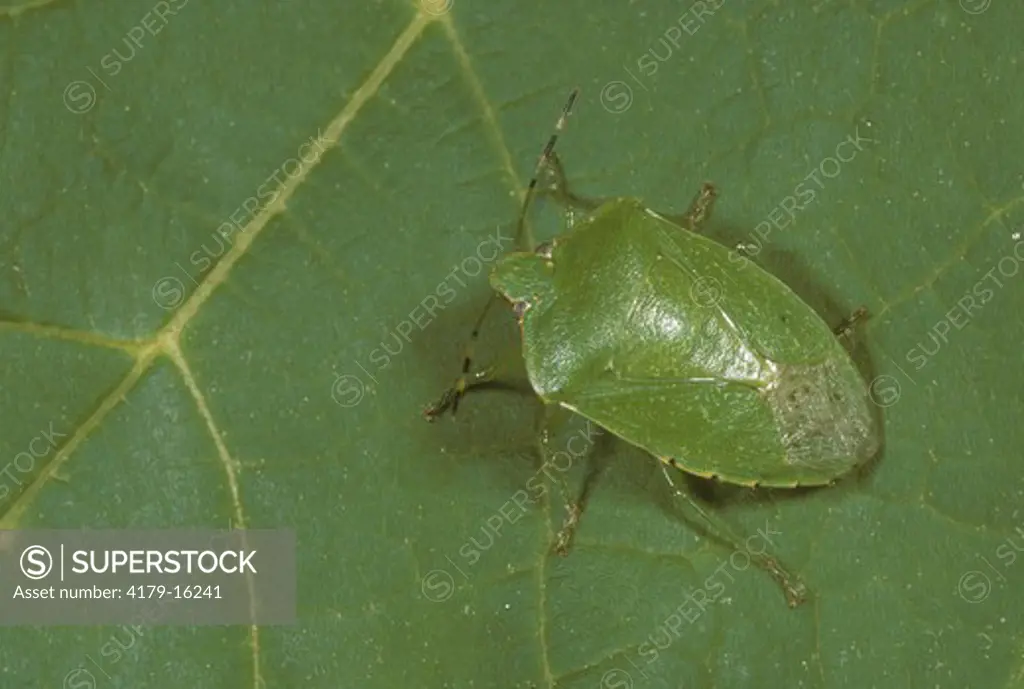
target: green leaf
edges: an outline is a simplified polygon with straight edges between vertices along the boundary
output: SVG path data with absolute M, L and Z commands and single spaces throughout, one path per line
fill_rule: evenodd
M 764 687 L 1011 687 L 1024 685 L 1024 587 L 1020 412 L 1024 217 L 1018 4 L 986 0 L 654 3 L 512 2 L 87 3 L 6 0 L 0 7 L 0 457 L 1 527 L 292 527 L 298 535 L 299 623 L 293 627 L 13 628 L 0 631 L 0 685 L 7 687 Z M 771 579 L 682 520 L 654 460 L 606 438 L 592 444 L 601 472 L 568 558 L 548 554 L 564 512 L 554 482 L 524 512 L 516 504 L 540 467 L 536 404 L 527 396 L 495 389 L 466 397 L 456 419 L 425 424 L 419 413 L 458 373 L 463 345 L 488 295 L 485 269 L 511 230 L 524 186 L 570 88 L 583 92 L 558 146 L 576 192 L 590 196 L 637 195 L 659 210 L 681 212 L 705 178 L 722 191 L 710 233 L 726 242 L 752 241 L 776 219 L 757 260 L 788 281 L 833 324 L 862 303 L 872 312 L 860 354 L 884 414 L 886 446 L 872 470 L 825 490 L 759 495 L 696 484 L 744 538 L 770 529 L 774 553 L 802 576 L 813 598 L 792 611 Z M 515 354 L 516 326 L 505 308 L 491 311 L 475 354 L 482 364 Z M 561 218 L 546 204 L 534 231 L 549 237 Z M 303 163 L 286 163 L 320 135 L 326 150 Z M 696 616 L 686 601 L 697 589 L 716 599 Z M 564 477 L 579 491 L 586 463 L 574 460 Z M 576 421 L 551 439 L 556 450 L 582 429 Z M 811 184 L 816 196 L 800 209 L 787 199 Z M 263 205 L 245 207 L 270 177 Z M 228 242 L 214 233 L 234 216 Z

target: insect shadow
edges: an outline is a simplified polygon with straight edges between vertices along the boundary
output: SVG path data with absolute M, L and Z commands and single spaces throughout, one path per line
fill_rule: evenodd
M 431 432 L 444 434 L 446 443 L 458 448 L 457 455 L 469 461 L 485 463 L 489 472 L 500 473 L 498 480 L 511 491 L 522 490 L 532 472 L 540 472 L 550 460 L 540 442 L 540 429 L 544 408 L 530 384 L 522 354 L 521 338 L 513 311 L 507 304 L 500 303 L 488 313 L 479 328 L 477 347 L 490 363 L 501 361 L 505 374 L 502 378 L 489 381 L 474 388 L 473 401 L 458 410 L 463 423 L 434 425 Z M 474 283 L 465 289 L 474 298 L 458 300 L 435 317 L 433 337 L 415 340 L 414 350 L 425 371 L 445 370 L 453 360 L 466 355 L 465 325 L 479 315 L 489 290 L 473 289 L 481 286 Z M 577 496 L 576 502 L 583 510 L 595 491 L 604 491 L 603 476 L 616 457 L 616 450 L 630 447 L 602 429 L 595 427 L 596 431 L 585 455 L 560 477 L 569 491 Z M 563 438 L 553 440 L 547 452 L 563 448 Z M 561 507 L 555 495 L 552 502 L 552 514 L 560 514 Z M 496 433 L 492 421 L 498 412 L 501 419 L 501 430 Z M 548 468 L 545 483 L 554 491 L 550 475 L 560 473 Z M 643 467 L 656 467 L 646 456 Z M 478 281 L 487 280 L 484 274 Z
M 487 363 L 504 362 L 508 376 L 482 384 L 475 389 L 472 401 L 458 408 L 459 423 L 435 425 L 431 427 L 431 444 L 436 443 L 440 435 L 443 444 L 456 451 L 448 455 L 456 461 L 484 465 L 488 473 L 496 473 L 494 480 L 512 492 L 521 489 L 529 476 L 529 467 L 541 465 L 536 425 L 531 422 L 541 405 L 529 383 L 522 357 L 520 339 L 514 315 L 505 304 L 492 309 L 480 327 L 477 347 Z M 434 372 L 446 371 L 466 354 L 466 326 L 478 316 L 491 293 L 487 280 L 489 270 L 485 270 L 457 290 L 457 296 L 443 310 L 437 311 L 429 326 L 420 337 L 411 338 L 410 350 L 417 361 L 416 370 L 424 372 L 424 380 L 417 382 L 427 389 L 434 390 L 445 381 L 431 377 Z

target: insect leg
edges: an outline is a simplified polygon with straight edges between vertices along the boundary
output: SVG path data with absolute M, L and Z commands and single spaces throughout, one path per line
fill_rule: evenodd
M 737 253 L 742 255 L 747 258 L 753 258 L 759 253 L 760 247 L 750 243 L 739 242 L 734 248 Z
M 459 400 L 467 394 L 470 390 L 486 386 L 514 391 L 519 393 L 536 395 L 529 383 L 511 372 L 511 362 L 503 359 L 501 364 L 492 365 L 474 372 L 461 375 L 439 398 L 436 402 L 425 409 L 423 415 L 427 421 L 431 421 L 450 409 L 454 415 Z
M 711 213 L 718 193 L 716 188 L 711 182 L 705 182 L 692 201 L 686 212 L 680 216 L 665 215 L 666 218 L 681 225 L 690 231 L 699 232 Z
M 694 509 L 720 540 L 725 541 L 732 547 L 740 551 L 742 542 L 722 520 L 714 518 L 701 507 L 689 494 L 677 487 L 668 470 L 668 465 L 678 469 L 677 463 L 672 458 L 659 458 L 661 462 L 661 469 L 675 496 L 682 498 Z M 806 586 L 798 578 L 791 576 L 777 559 L 763 554 L 759 555 L 748 551 L 749 558 L 772 576 L 782 588 L 790 607 L 795 607 L 804 601 L 806 594 Z
M 567 554 L 571 546 L 573 536 L 598 478 L 603 468 L 602 464 L 596 460 L 592 448 L 586 455 L 587 465 L 586 472 L 580 496 L 575 502 L 567 503 L 567 508 L 569 515 L 556 537 L 552 550 L 563 556 Z
M 593 445 L 589 443 L 583 451 L 578 453 L 572 449 L 570 440 L 565 451 L 552 453 L 550 449 L 555 432 L 573 415 L 570 411 L 556 404 L 544 404 L 540 435 L 540 447 L 543 463 L 542 472 L 551 479 L 551 473 L 546 470 L 549 466 L 557 471 L 555 478 L 567 514 L 552 546 L 552 551 L 563 556 L 568 553 L 576 530 L 595 481 L 602 468 L 594 459 Z M 572 498 L 563 474 L 572 466 L 572 460 L 582 455 L 586 458 L 586 472 L 582 489 L 577 499 Z M 554 461 L 555 454 L 562 454 L 570 458 L 569 465 L 563 468 Z M 591 422 L 587 421 L 588 431 L 592 431 Z M 588 432 L 588 438 L 592 435 Z
M 570 468 L 561 469 L 550 459 L 553 454 L 550 450 L 552 438 L 571 416 L 571 413 L 558 405 L 544 404 L 541 410 L 541 419 L 539 433 L 539 446 L 542 462 L 541 471 L 550 479 L 551 475 L 546 469 L 550 466 L 556 470 L 555 479 L 567 515 L 553 547 L 554 551 L 564 555 L 567 551 L 582 512 L 580 505 L 569 497 L 569 490 L 563 472 Z
M 845 318 L 835 327 L 833 331 L 836 336 L 841 339 L 850 336 L 856 327 L 866 321 L 870 317 L 866 308 L 862 306 L 858 308 L 849 316 Z
M 593 199 L 580 196 L 570 191 L 564 168 L 557 153 L 551 152 L 548 157 L 546 168 L 552 178 L 552 185 L 536 193 L 550 196 L 558 203 L 564 207 L 587 211 L 593 211 L 605 202 L 605 199 Z
M 465 349 L 462 367 L 462 377 L 467 376 L 471 371 L 475 345 L 479 339 L 481 327 L 493 305 L 500 300 L 500 296 L 496 293 L 492 292 L 488 300 L 476 321 Z M 451 403 L 452 411 L 453 415 L 457 410 L 459 402 L 465 391 L 457 394 Z
M 470 375 L 466 372 L 456 380 L 452 387 L 448 388 L 435 403 L 424 410 L 424 416 L 428 421 L 432 421 L 438 416 L 451 408 L 454 415 L 459 399 L 471 388 L 488 383 L 495 379 L 497 369 L 493 366 L 478 371 Z

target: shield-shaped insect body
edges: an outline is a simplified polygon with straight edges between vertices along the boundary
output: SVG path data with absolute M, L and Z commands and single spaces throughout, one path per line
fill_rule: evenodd
M 749 261 L 737 261 L 731 250 L 644 207 L 638 199 L 624 198 L 607 201 L 556 239 L 545 251 L 508 254 L 499 261 L 491 275 L 492 286 L 514 304 L 521 323 L 523 350 L 531 385 L 541 398 L 577 412 L 621 438 L 698 475 L 746 485 L 785 486 L 826 484 L 876 454 L 878 434 L 867 387 L 848 353 L 825 322 L 783 282 Z
M 555 240 L 503 256 L 491 271 L 491 286 L 511 303 L 521 328 L 523 353 L 531 388 L 551 408 L 556 405 L 577 413 L 620 438 L 655 455 L 676 495 L 685 499 L 707 524 L 738 548 L 739 539 L 676 486 L 666 466 L 747 486 L 791 487 L 827 484 L 872 458 L 880 447 L 880 432 L 868 388 L 840 339 L 864 312 L 859 312 L 834 331 L 780 279 L 699 232 L 717 197 L 714 186 L 706 182 L 685 214 L 676 219 L 650 210 L 634 197 L 592 201 L 570 192 L 553 146 L 577 96 L 574 91 L 543 151 L 521 207 L 517 225 L 517 241 L 525 235 L 525 216 L 535 193 L 548 193 L 568 208 L 586 212 Z M 468 352 L 460 376 L 424 414 L 429 421 L 456 407 L 467 391 L 497 379 L 497 365 L 474 371 Z M 792 607 L 806 598 L 806 587 L 774 557 L 762 554 L 754 558 L 782 587 Z M 568 518 L 556 540 L 556 552 L 566 553 L 583 506 L 567 498 Z M 554 186 L 538 189 L 538 177 L 547 170 Z M 472 334 L 477 337 L 486 308 Z

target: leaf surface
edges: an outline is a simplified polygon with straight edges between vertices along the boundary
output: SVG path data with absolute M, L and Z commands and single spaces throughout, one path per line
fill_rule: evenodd
M 13 628 L 0 631 L 0 684 L 6 687 L 763 687 L 1015 687 L 1024 682 L 1020 552 L 1024 547 L 1021 413 L 1024 261 L 1019 5 L 986 0 L 785 4 L 759 1 L 673 5 L 573 2 L 281 3 L 8 2 L 0 6 L 0 454 L 1 527 L 292 527 L 298 535 L 299 623 L 293 627 Z M 526 396 L 494 389 L 466 398 L 456 419 L 426 425 L 419 413 L 458 373 L 462 348 L 488 293 L 485 271 L 510 240 L 519 197 L 570 88 L 583 92 L 558 146 L 576 192 L 590 196 L 634 195 L 665 212 L 682 212 L 705 178 L 722 192 L 709 233 L 722 241 L 761 244 L 758 257 L 834 324 L 861 304 L 871 311 L 860 353 L 885 417 L 885 451 L 873 470 L 827 490 L 757 497 L 718 487 L 716 511 L 753 545 L 759 537 L 807 582 L 813 598 L 791 611 L 771 579 L 682 521 L 654 461 L 635 450 L 588 434 L 578 419 L 556 433 L 545 455 L 538 444 L 536 405 Z M 557 484 L 537 475 L 541 461 L 566 462 L 569 490 L 581 489 L 584 447 L 603 465 L 568 558 L 548 554 L 563 515 Z M 515 355 L 516 328 L 506 310 L 494 309 L 476 351 L 481 364 Z M 547 203 L 532 231 L 548 237 L 561 219 Z

